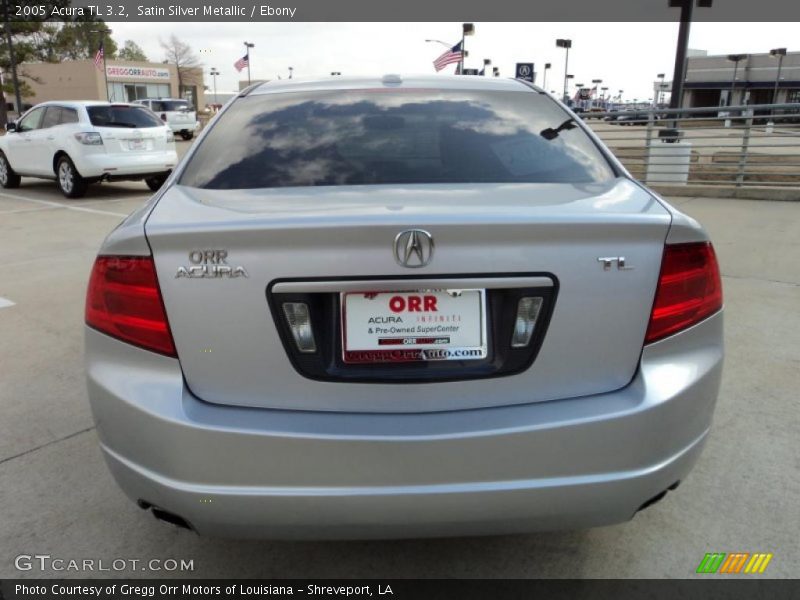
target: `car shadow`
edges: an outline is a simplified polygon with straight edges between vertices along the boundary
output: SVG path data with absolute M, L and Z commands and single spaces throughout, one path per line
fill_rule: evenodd
M 347 578 L 351 577 L 392 578 L 470 578 L 478 576 L 485 578 L 562 577 L 565 557 L 572 565 L 571 573 L 579 573 L 585 555 L 592 552 L 592 529 L 495 536 L 394 540 L 332 541 L 242 541 L 192 537 L 183 539 L 179 549 L 193 557 L 197 566 L 201 567 L 203 577 Z M 190 536 L 189 532 L 179 532 Z
M 21 184 L 14 192 L 19 193 L 30 192 L 43 195 L 39 199 L 45 199 L 49 201 L 61 201 L 75 204 L 91 201 L 114 200 L 123 198 L 149 196 L 153 194 L 143 182 L 130 181 L 132 182 L 96 183 L 88 186 L 86 193 L 82 198 L 66 198 L 59 191 L 55 183 L 50 181 L 24 178 Z

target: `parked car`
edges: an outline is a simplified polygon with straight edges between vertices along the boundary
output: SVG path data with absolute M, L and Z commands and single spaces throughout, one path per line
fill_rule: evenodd
M 476 77 L 389 77 L 273 81 L 253 87 L 229 103 L 208 125 L 161 192 L 109 234 L 96 259 L 87 291 L 85 345 L 89 396 L 103 453 L 112 473 L 127 495 L 158 518 L 212 537 L 337 538 L 436 536 L 588 527 L 626 521 L 685 481 L 709 433 L 722 367 L 722 289 L 714 250 L 703 227 L 635 180 L 584 123 L 526 81 Z
M 185 140 L 190 140 L 199 129 L 200 125 L 198 120 L 196 111 L 192 105 L 186 100 L 182 99 L 164 98 L 150 99 L 137 100 L 136 103 L 148 107 L 155 113 L 171 128 L 174 133 L 179 135 Z
M 89 184 L 101 181 L 144 180 L 151 190 L 158 190 L 177 162 L 174 138 L 170 130 L 146 108 L 130 104 L 89 101 L 43 102 L 29 110 L 18 120 L 7 125 L 7 134 L 0 137 L 0 185 L 5 188 L 17 188 L 22 176 L 54 179 L 63 195 L 69 198 L 77 198 L 84 195 Z
M 612 122 L 621 125 L 647 125 L 649 115 L 647 111 L 625 110 L 620 112 L 616 119 Z

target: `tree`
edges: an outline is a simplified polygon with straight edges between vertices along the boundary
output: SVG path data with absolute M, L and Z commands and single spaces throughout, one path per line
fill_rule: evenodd
M 39 39 L 35 49 L 35 55 L 28 60 L 44 62 L 61 62 L 67 60 L 86 60 L 94 57 L 98 50 L 102 35 L 97 32 L 106 28 L 105 23 L 98 19 L 88 19 L 67 23 L 46 23 L 39 33 Z M 115 58 L 117 51 L 116 41 L 106 35 L 103 41 L 105 58 L 110 59 Z
M 104 22 L 98 18 L 57 21 L 26 17 L 26 20 L 9 20 L 3 28 L 3 38 L 0 47 L 0 70 L 8 75 L 4 79 L 4 84 L 0 89 L 0 126 L 4 126 L 7 121 L 6 104 L 7 95 L 15 96 L 13 80 L 11 76 L 11 60 L 7 33 L 10 34 L 16 65 L 28 62 L 60 62 L 64 60 L 92 58 L 99 47 L 100 35 L 93 32 L 105 28 Z M 27 81 L 35 81 L 34 77 L 27 73 L 23 67 L 17 67 L 17 71 L 21 96 L 30 97 L 32 91 Z M 69 0 L 52 0 L 42 2 L 48 14 L 56 7 L 63 8 L 69 6 Z M 116 44 L 110 39 L 106 37 L 105 46 L 106 57 L 113 57 L 116 51 Z M 4 11 L 9 9 L 4 2 Z
M 185 86 L 200 84 L 200 79 L 198 69 L 203 65 L 192 49 L 188 44 L 182 41 L 173 33 L 167 41 L 160 40 L 160 44 L 165 54 L 165 62 L 175 64 L 177 72 L 179 89 L 181 92 Z
M 126 40 L 123 45 L 122 49 L 117 52 L 117 58 L 121 60 L 130 61 L 147 62 L 148 58 L 140 46 L 134 40 Z

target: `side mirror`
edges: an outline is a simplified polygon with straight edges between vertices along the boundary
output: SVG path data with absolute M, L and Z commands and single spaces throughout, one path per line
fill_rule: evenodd
M 15 122 L 9 122 L 6 124 L 6 128 L 7 132 L 14 132 L 18 131 L 17 123 Z

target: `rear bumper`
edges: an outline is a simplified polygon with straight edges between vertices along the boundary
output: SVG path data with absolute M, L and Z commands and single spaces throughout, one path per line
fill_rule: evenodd
M 199 130 L 200 126 L 199 120 L 192 122 L 171 122 L 165 123 L 170 127 L 174 133 L 187 132 L 195 132 Z
M 133 154 L 127 155 L 123 153 L 108 154 L 102 153 L 83 155 L 73 160 L 78 171 L 83 177 L 92 178 L 105 176 L 112 177 L 142 176 L 168 172 L 174 168 L 178 160 L 176 150 L 160 152 L 151 152 L 144 154 Z
M 213 405 L 197 400 L 184 386 L 178 361 L 128 346 L 92 330 L 87 330 L 87 360 L 89 393 L 104 456 L 116 480 L 132 499 L 145 501 L 184 518 L 201 534 L 217 536 L 296 538 L 348 538 L 456 535 L 590 527 L 629 520 L 641 505 L 686 476 L 697 459 L 709 429 L 720 381 L 722 362 L 722 314 L 717 314 L 691 329 L 646 348 L 637 375 L 629 386 L 612 393 L 526 405 L 426 414 L 344 414 L 244 408 Z M 436 383 L 419 387 L 435 394 Z

